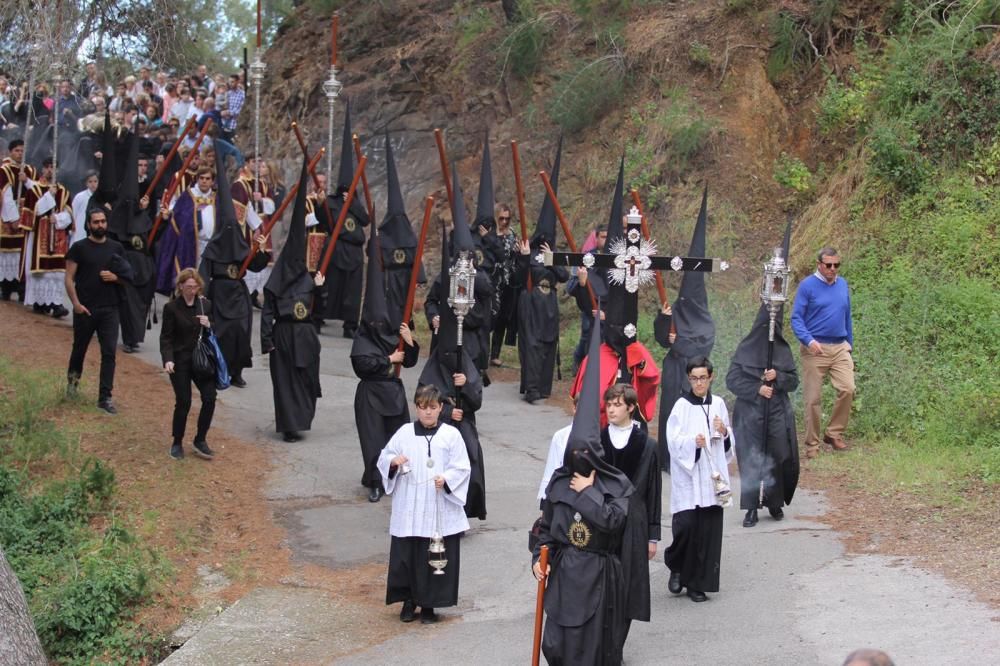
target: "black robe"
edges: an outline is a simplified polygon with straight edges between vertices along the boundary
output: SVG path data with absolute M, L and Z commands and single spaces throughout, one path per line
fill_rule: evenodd
M 352 331 L 356 329 L 360 314 L 362 295 L 365 233 L 363 228 L 369 226 L 369 219 L 362 205 L 354 199 L 338 239 L 326 274 L 325 291 L 326 297 L 325 318 L 343 320 L 345 331 Z M 331 232 L 344 202 L 342 197 L 328 197 L 331 213 L 335 219 L 327 222 L 324 206 L 317 206 L 315 213 L 320 224 Z M 330 243 L 330 235 L 325 243 Z
M 736 437 L 736 451 L 741 480 L 740 509 L 747 510 L 758 508 L 761 481 L 764 485 L 764 506 L 774 510 L 780 508 L 785 504 L 790 504 L 796 488 L 799 475 L 799 458 L 794 413 L 789 394 L 797 388 L 799 380 L 793 364 L 790 372 L 778 369 L 771 400 L 767 400 L 758 394 L 764 368 L 749 367 L 733 361 L 726 377 L 726 386 L 737 398 L 733 413 L 732 422 Z M 764 411 L 769 410 L 766 439 L 764 433 Z
M 477 270 L 474 286 L 474 294 L 475 304 L 463 322 L 463 345 L 478 370 L 482 371 L 488 368 L 489 357 L 489 338 L 493 292 L 493 288 L 488 275 L 483 271 Z M 450 307 L 447 302 L 448 294 L 441 294 L 441 281 L 439 276 L 432 282 L 425 299 L 424 309 L 429 328 L 433 331 L 433 318 L 439 316 L 441 308 Z M 435 335 L 431 343 L 431 350 L 435 349 L 437 341 Z
M 656 442 L 637 426 L 633 426 L 633 430 L 628 443 L 623 449 L 617 449 L 612 445 L 607 428 L 602 429 L 601 436 L 605 461 L 625 473 L 636 489 L 629 498 L 628 512 L 619 552 L 625 583 L 626 596 L 625 615 L 630 620 L 650 621 L 650 593 L 648 547 L 649 541 L 661 539 L 661 509 L 662 479 L 658 459 Z
M 536 393 L 543 398 L 551 395 L 559 334 L 559 306 L 557 296 L 558 284 L 566 282 L 570 276 L 564 267 L 544 267 L 532 261 L 529 268 L 527 255 L 520 255 L 519 273 L 526 274 L 530 267 L 532 289 L 520 292 L 517 312 L 518 326 L 518 347 L 521 364 L 520 393 Z
M 459 423 L 452 419 L 455 397 L 459 395 L 453 383 L 451 364 L 445 364 L 439 360 L 440 348 L 433 351 L 427 361 L 419 380 L 418 385 L 434 384 L 446 398 L 439 420 L 453 426 L 459 430 L 465 443 L 471 466 L 471 472 L 465 507 L 466 517 L 485 520 L 486 516 L 485 468 L 483 454 L 475 419 L 475 412 L 479 410 L 482 404 L 483 382 L 468 353 L 463 347 L 462 373 L 466 375 L 466 383 L 460 390 L 463 418 Z
M 155 291 L 155 278 L 156 268 L 152 256 L 146 251 L 136 250 L 129 242 L 123 243 L 126 259 L 132 267 L 134 278 L 131 282 L 123 282 L 123 298 L 120 303 L 120 320 L 123 344 L 136 346 L 144 341 L 147 316 Z M 143 237 L 140 242 L 146 242 Z
M 549 665 L 595 665 L 620 666 L 625 636 L 625 583 L 618 551 L 628 512 L 629 497 L 603 493 L 597 482 L 579 494 L 569 488 L 569 475 L 558 470 L 549 486 L 539 522 L 539 537 L 533 551 L 533 561 L 537 561 L 542 546 L 548 546 L 550 571 L 544 602 L 546 617 L 542 646 L 542 651 Z M 589 532 L 589 539 L 583 548 L 571 544 L 569 533 L 578 513 Z
M 222 353 L 232 377 L 239 377 L 244 369 L 252 365 L 251 339 L 252 321 L 252 306 L 246 284 L 242 278 L 236 278 L 240 267 L 238 263 L 220 263 L 203 256 L 199 268 L 199 272 L 207 284 L 206 296 L 211 300 L 213 305 L 210 319 Z M 266 266 L 268 258 L 267 253 L 256 253 L 247 270 L 260 270 Z
M 269 353 L 269 364 L 273 390 L 276 431 L 281 432 L 294 432 L 310 430 L 315 413 L 316 403 L 321 394 L 319 371 L 321 346 L 316 329 L 312 322 L 312 302 L 319 297 L 319 289 L 308 290 L 313 280 L 304 272 L 295 289 L 289 290 L 289 295 L 278 297 L 265 288 L 260 327 L 262 353 Z M 261 253 L 257 256 L 266 258 L 266 254 Z M 244 285 L 243 292 L 249 298 Z
M 402 381 L 395 374 L 395 366 L 389 362 L 388 357 L 395 349 L 395 345 L 384 344 L 392 340 L 376 339 L 366 322 L 362 322 L 354 338 L 350 357 L 353 370 L 360 380 L 356 390 L 354 405 L 356 422 L 364 467 L 361 484 L 369 488 L 381 484 L 381 476 L 376 466 L 380 453 L 394 433 L 402 426 L 410 421 L 407 399 Z M 414 346 L 403 345 L 404 355 L 403 367 L 413 367 L 418 362 L 419 346 L 414 339 Z

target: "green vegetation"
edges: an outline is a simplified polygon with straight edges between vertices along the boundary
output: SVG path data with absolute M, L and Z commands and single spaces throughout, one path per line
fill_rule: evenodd
M 22 583 L 44 649 L 50 658 L 66 664 L 86 664 L 95 662 L 132 663 L 159 656 L 156 641 L 129 624 L 137 607 L 150 599 L 155 583 L 166 567 L 155 554 L 137 539 L 114 505 L 115 479 L 113 470 L 92 458 L 80 462 L 73 435 L 55 421 L 54 414 L 62 409 L 62 384 L 46 373 L 24 371 L 0 359 L 0 374 L 5 378 L 0 403 L 0 539 L 12 567 Z M 78 408 L 69 404 L 64 415 L 71 421 Z
M 591 125 L 607 113 L 622 96 L 627 80 L 627 72 L 624 59 L 620 54 L 607 54 L 592 60 L 580 60 L 554 84 L 551 97 L 545 106 L 550 119 L 568 133 L 577 132 Z
M 705 68 L 709 68 L 712 64 L 712 55 L 709 46 L 701 42 L 695 41 L 689 45 L 688 57 L 692 64 L 698 67 Z
M 773 176 L 776 182 L 783 186 L 791 189 L 798 193 L 806 193 L 813 189 L 813 175 L 805 164 L 795 156 L 791 156 L 783 152 L 775 162 Z
M 508 70 L 520 78 L 528 78 L 536 72 L 544 54 L 543 50 L 552 32 L 553 15 L 549 13 L 538 14 L 532 0 L 521 0 L 519 7 L 520 21 L 514 24 L 500 46 L 502 67 L 501 78 Z

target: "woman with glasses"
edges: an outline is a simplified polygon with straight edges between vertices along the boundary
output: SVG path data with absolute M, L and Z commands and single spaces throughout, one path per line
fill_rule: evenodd
M 160 340 L 160 349 L 164 370 L 168 373 L 175 395 L 172 429 L 173 438 L 170 453 L 171 458 L 179 460 L 184 457 L 182 442 L 184 436 L 186 423 L 192 400 L 191 383 L 196 385 L 202 399 L 193 446 L 195 455 L 207 460 L 213 459 L 213 452 L 205 441 L 214 413 L 216 398 L 216 379 L 214 375 L 206 378 L 196 377 L 193 372 L 193 353 L 203 328 L 209 328 L 211 324 L 207 315 L 212 309 L 211 302 L 203 296 L 204 280 L 194 268 L 184 268 L 178 275 L 175 296 L 164 308 Z
M 490 364 L 496 366 L 501 366 L 500 356 L 502 345 L 516 345 L 516 315 L 518 296 L 521 287 L 516 280 L 516 264 L 519 251 L 519 240 L 512 227 L 512 212 L 507 204 L 499 204 L 496 218 L 497 224 L 493 250 L 496 260 L 491 274 L 491 278 L 494 286 L 492 339 L 490 347 Z

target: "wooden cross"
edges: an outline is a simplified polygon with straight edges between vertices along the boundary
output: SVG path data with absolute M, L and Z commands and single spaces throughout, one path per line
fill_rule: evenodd
M 628 345 L 635 341 L 638 316 L 638 292 L 640 287 L 655 282 L 655 271 L 683 271 L 712 272 L 725 271 L 729 266 L 728 262 L 715 258 L 707 258 L 657 255 L 652 241 L 643 239 L 641 231 L 641 215 L 634 205 L 627 216 L 627 224 L 624 238 L 611 240 L 607 248 L 608 254 L 552 252 L 543 253 L 542 262 L 548 266 L 598 268 L 607 269 L 611 284 L 623 284 L 625 292 L 625 320 L 624 333 Z

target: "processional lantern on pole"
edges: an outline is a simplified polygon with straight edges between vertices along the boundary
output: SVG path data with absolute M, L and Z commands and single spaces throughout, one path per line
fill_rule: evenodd
M 457 319 L 458 324 L 457 331 L 457 344 L 461 351 L 463 336 L 463 325 L 464 319 L 475 305 L 474 291 L 476 271 L 472 264 L 470 253 L 464 250 L 459 252 L 459 256 L 454 266 L 449 269 L 450 282 L 447 303 L 452 309 Z
M 783 248 L 775 247 L 771 258 L 764 266 L 760 295 L 761 300 L 768 310 L 769 316 L 769 342 L 773 343 L 775 332 L 776 319 L 781 308 L 787 302 L 788 290 L 788 280 L 790 272 L 783 256 Z
M 254 137 L 255 183 L 254 188 L 256 193 L 261 193 L 260 161 L 260 96 L 267 65 L 262 61 L 262 32 L 261 5 L 259 0 L 257 6 L 257 23 L 256 46 L 254 59 L 249 68 L 249 75 L 254 91 Z
M 339 23 L 339 14 L 335 13 L 332 20 L 332 29 L 331 60 L 328 79 L 321 85 L 328 104 L 328 139 L 326 172 L 327 170 L 327 184 L 328 190 L 332 181 L 332 165 L 334 138 L 334 113 L 336 101 L 343 87 L 342 83 L 337 79 L 337 35 Z

